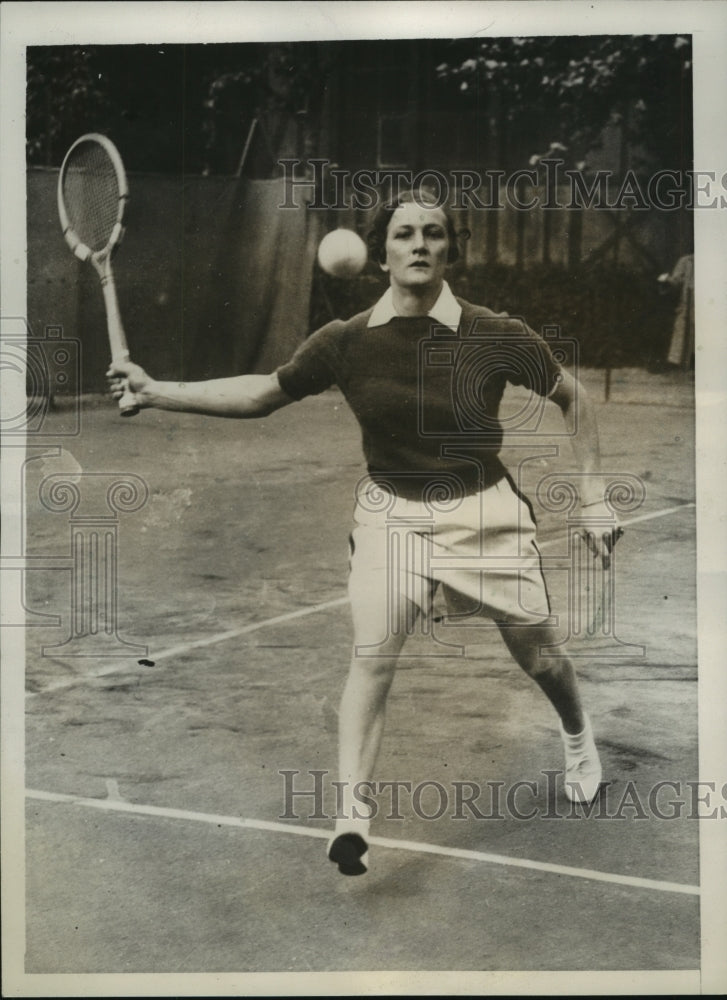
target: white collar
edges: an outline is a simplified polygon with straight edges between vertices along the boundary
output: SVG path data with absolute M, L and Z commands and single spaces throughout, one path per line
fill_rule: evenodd
M 462 310 L 447 282 L 445 280 L 439 297 L 428 313 L 428 315 L 440 324 L 449 328 L 456 332 L 459 326 Z M 393 304 L 393 293 L 390 286 L 375 305 L 367 324 L 369 328 L 387 324 L 394 318 L 398 316 Z

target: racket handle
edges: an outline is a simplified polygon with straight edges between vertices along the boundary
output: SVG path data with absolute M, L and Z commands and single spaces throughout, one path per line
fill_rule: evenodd
M 121 319 L 111 265 L 109 257 L 105 262 L 100 271 L 101 282 L 106 310 L 109 343 L 113 360 L 129 360 L 129 352 Z M 119 399 L 120 415 L 125 417 L 137 415 L 140 409 L 135 395 L 129 388 L 125 379 L 123 396 Z
M 135 394 L 129 388 L 127 383 L 123 394 L 119 401 L 119 405 L 120 415 L 124 417 L 136 416 L 140 410 Z
M 109 344 L 112 358 L 117 359 L 128 358 L 129 353 L 118 304 L 116 289 L 109 257 L 100 267 L 99 272 L 103 294 L 106 313 Z

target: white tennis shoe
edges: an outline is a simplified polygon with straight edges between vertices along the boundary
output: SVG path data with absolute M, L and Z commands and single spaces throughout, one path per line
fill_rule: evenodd
M 565 751 L 565 777 L 564 781 L 566 797 L 572 802 L 588 804 L 597 796 L 602 779 L 602 767 L 594 739 L 590 719 L 585 715 L 585 727 L 580 734 L 567 734 L 560 723 L 560 729 Z

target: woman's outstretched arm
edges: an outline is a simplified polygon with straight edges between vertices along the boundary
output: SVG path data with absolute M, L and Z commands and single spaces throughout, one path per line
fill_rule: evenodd
M 203 414 L 213 416 L 244 419 L 264 416 L 295 401 L 281 389 L 276 373 L 264 375 L 253 374 L 196 382 L 155 381 L 139 366 L 129 361 L 113 361 L 107 373 L 111 393 L 117 400 L 122 396 L 126 382 L 141 408 L 153 408 Z

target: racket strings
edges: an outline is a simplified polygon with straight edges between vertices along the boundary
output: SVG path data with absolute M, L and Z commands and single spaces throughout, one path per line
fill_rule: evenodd
M 62 186 L 62 195 L 71 228 L 82 242 L 94 252 L 102 251 L 109 242 L 115 225 L 120 218 L 120 186 L 115 167 L 106 150 L 98 142 L 88 141 L 79 144 L 73 151 L 66 164 Z

